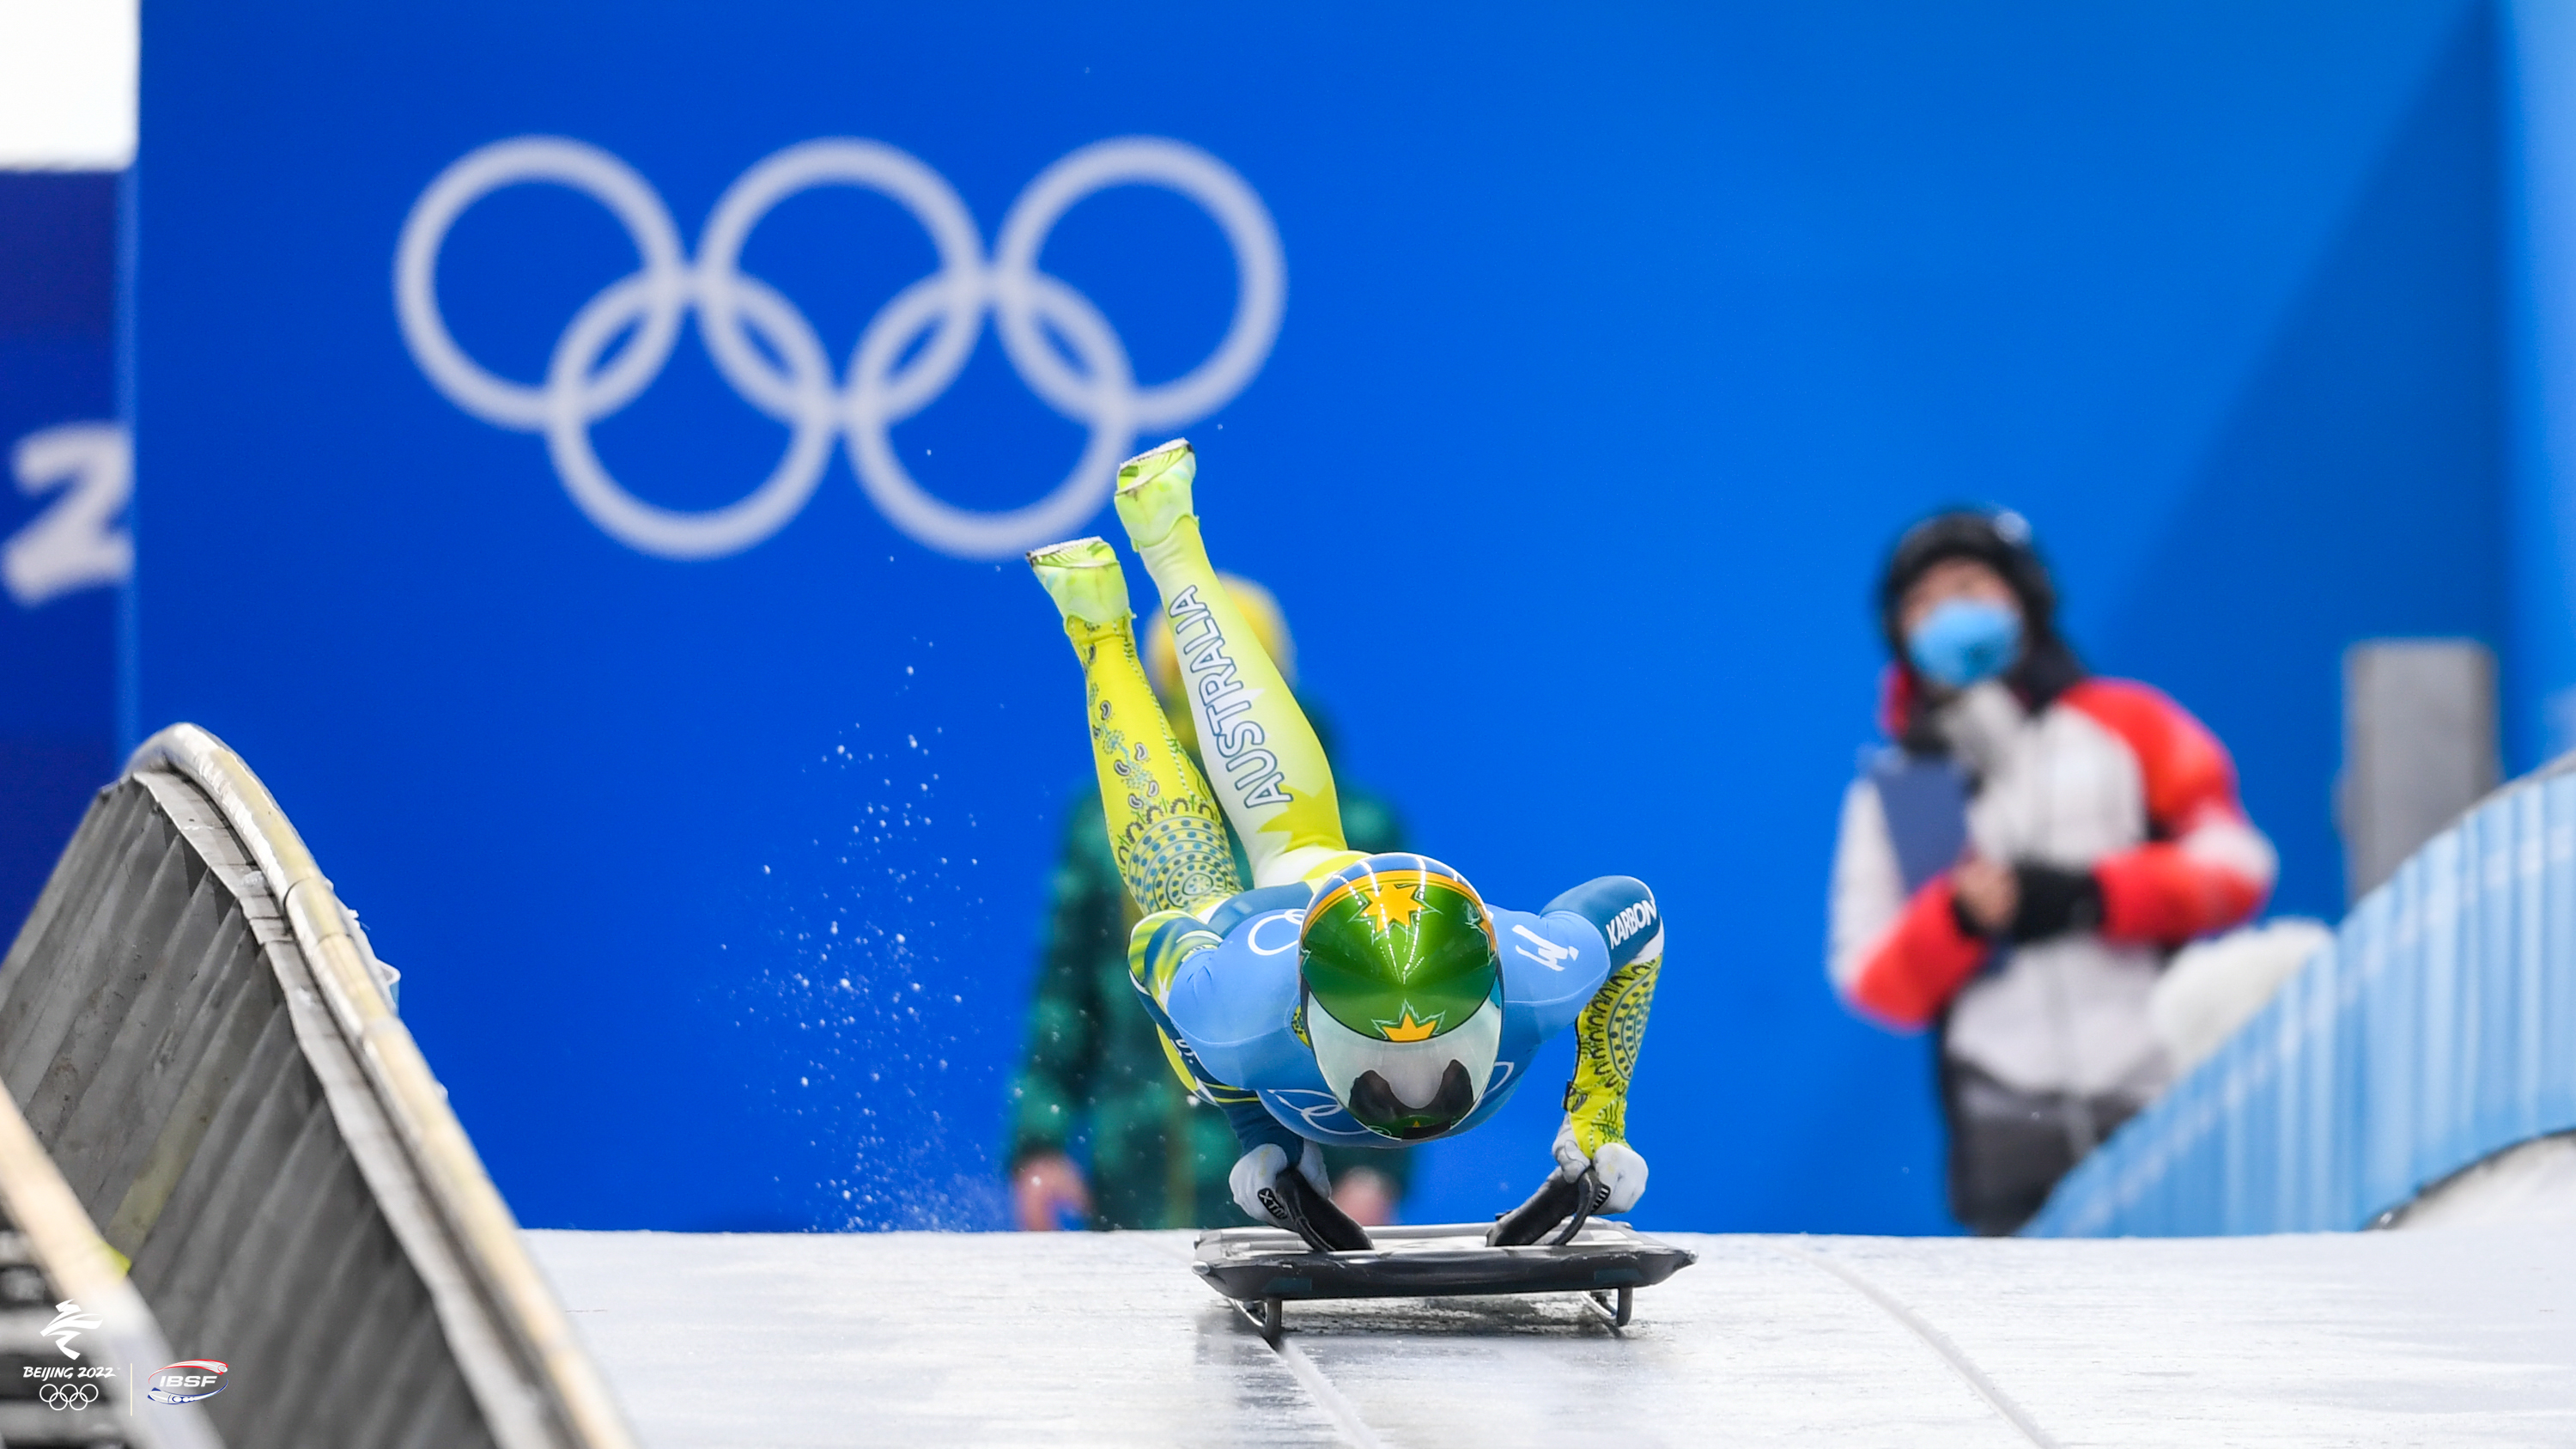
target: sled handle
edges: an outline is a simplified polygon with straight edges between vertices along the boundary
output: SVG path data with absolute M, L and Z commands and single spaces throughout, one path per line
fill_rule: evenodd
M 1588 1165 L 1575 1181 L 1576 1197 L 1573 1209 L 1564 1228 L 1551 1242 L 1553 1246 L 1564 1246 L 1571 1243 L 1591 1216 L 1606 1202 L 1609 1190 L 1599 1179 L 1593 1168 Z

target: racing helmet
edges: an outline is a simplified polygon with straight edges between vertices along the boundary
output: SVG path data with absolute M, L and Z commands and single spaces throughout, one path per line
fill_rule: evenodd
M 1379 854 L 1356 862 L 1322 881 L 1300 927 L 1301 1025 L 1326 1085 L 1338 1102 L 1369 1132 L 1397 1141 L 1427 1140 L 1456 1129 L 1481 1103 L 1497 1060 L 1503 1012 L 1500 962 L 1493 925 L 1480 897 L 1463 877 L 1440 862 L 1414 854 Z

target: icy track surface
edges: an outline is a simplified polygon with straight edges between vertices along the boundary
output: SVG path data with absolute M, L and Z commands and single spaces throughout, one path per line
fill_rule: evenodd
M 887 1445 L 1140 1446 L 1699 1446 L 1717 1444 L 1981 1446 L 2567 1445 L 2576 1442 L 2576 1231 L 2488 1228 L 2265 1238 L 2051 1242 L 1663 1235 L 1702 1253 L 1700 1264 L 1637 1296 L 1636 1321 L 1621 1334 L 1575 1297 L 1288 1305 L 1286 1347 L 1274 1352 L 1189 1270 L 1190 1235 L 708 1235 L 530 1232 L 529 1240 L 650 1449 Z

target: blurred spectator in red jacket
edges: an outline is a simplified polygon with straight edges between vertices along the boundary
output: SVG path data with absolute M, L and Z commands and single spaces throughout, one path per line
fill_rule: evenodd
M 1905 533 L 1887 563 L 1877 599 L 1889 652 L 1882 723 L 1894 745 L 1871 753 L 1844 798 L 1832 884 L 1829 967 L 1835 989 L 1854 1010 L 1897 1029 L 1936 1029 L 1953 1213 L 1977 1233 L 2010 1233 L 2035 1213 L 2061 1175 L 2167 1083 L 2172 1070 L 2149 1018 L 2149 995 L 2171 952 L 2184 941 L 2245 922 L 2261 905 L 2275 878 L 2275 853 L 2240 808 L 2230 756 L 2203 725 L 2145 684 L 2088 676 L 2054 628 L 2054 586 L 2021 518 L 2011 512 L 1949 511 Z

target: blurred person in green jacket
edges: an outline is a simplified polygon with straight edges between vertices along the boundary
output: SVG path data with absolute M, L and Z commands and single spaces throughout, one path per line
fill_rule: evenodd
M 1241 1149 L 1224 1113 L 1183 1094 L 1150 1018 L 1135 1008 L 1127 951 L 1130 930 L 1142 916 L 1120 880 L 1104 826 L 1103 807 L 1095 785 L 1072 804 L 1051 886 L 1049 923 L 1028 1023 L 1025 1054 L 1012 1091 L 1011 1175 L 1017 1227 L 1038 1232 L 1079 1222 L 1092 1227 L 1134 1229 L 1238 1225 L 1247 1221 L 1233 1204 L 1227 1177 Z M 1365 1227 L 1390 1222 L 1410 1175 L 1409 1150 L 1326 1150 L 1336 1204 Z M 1362 788 L 1341 784 L 1341 819 L 1350 849 L 1377 854 L 1407 849 L 1402 825 L 1388 801 Z M 1289 683 L 1295 684 L 1293 642 L 1273 595 L 1252 580 L 1222 575 L 1227 591 Z M 1146 661 L 1180 742 L 1197 754 L 1191 712 L 1168 708 L 1178 697 L 1180 670 L 1169 623 L 1157 617 L 1145 642 Z M 1298 701 L 1330 756 L 1333 737 L 1312 702 Z M 1068 1153 L 1070 1142 L 1088 1136 L 1089 1173 Z M 1242 842 L 1234 840 L 1237 868 L 1249 880 Z

